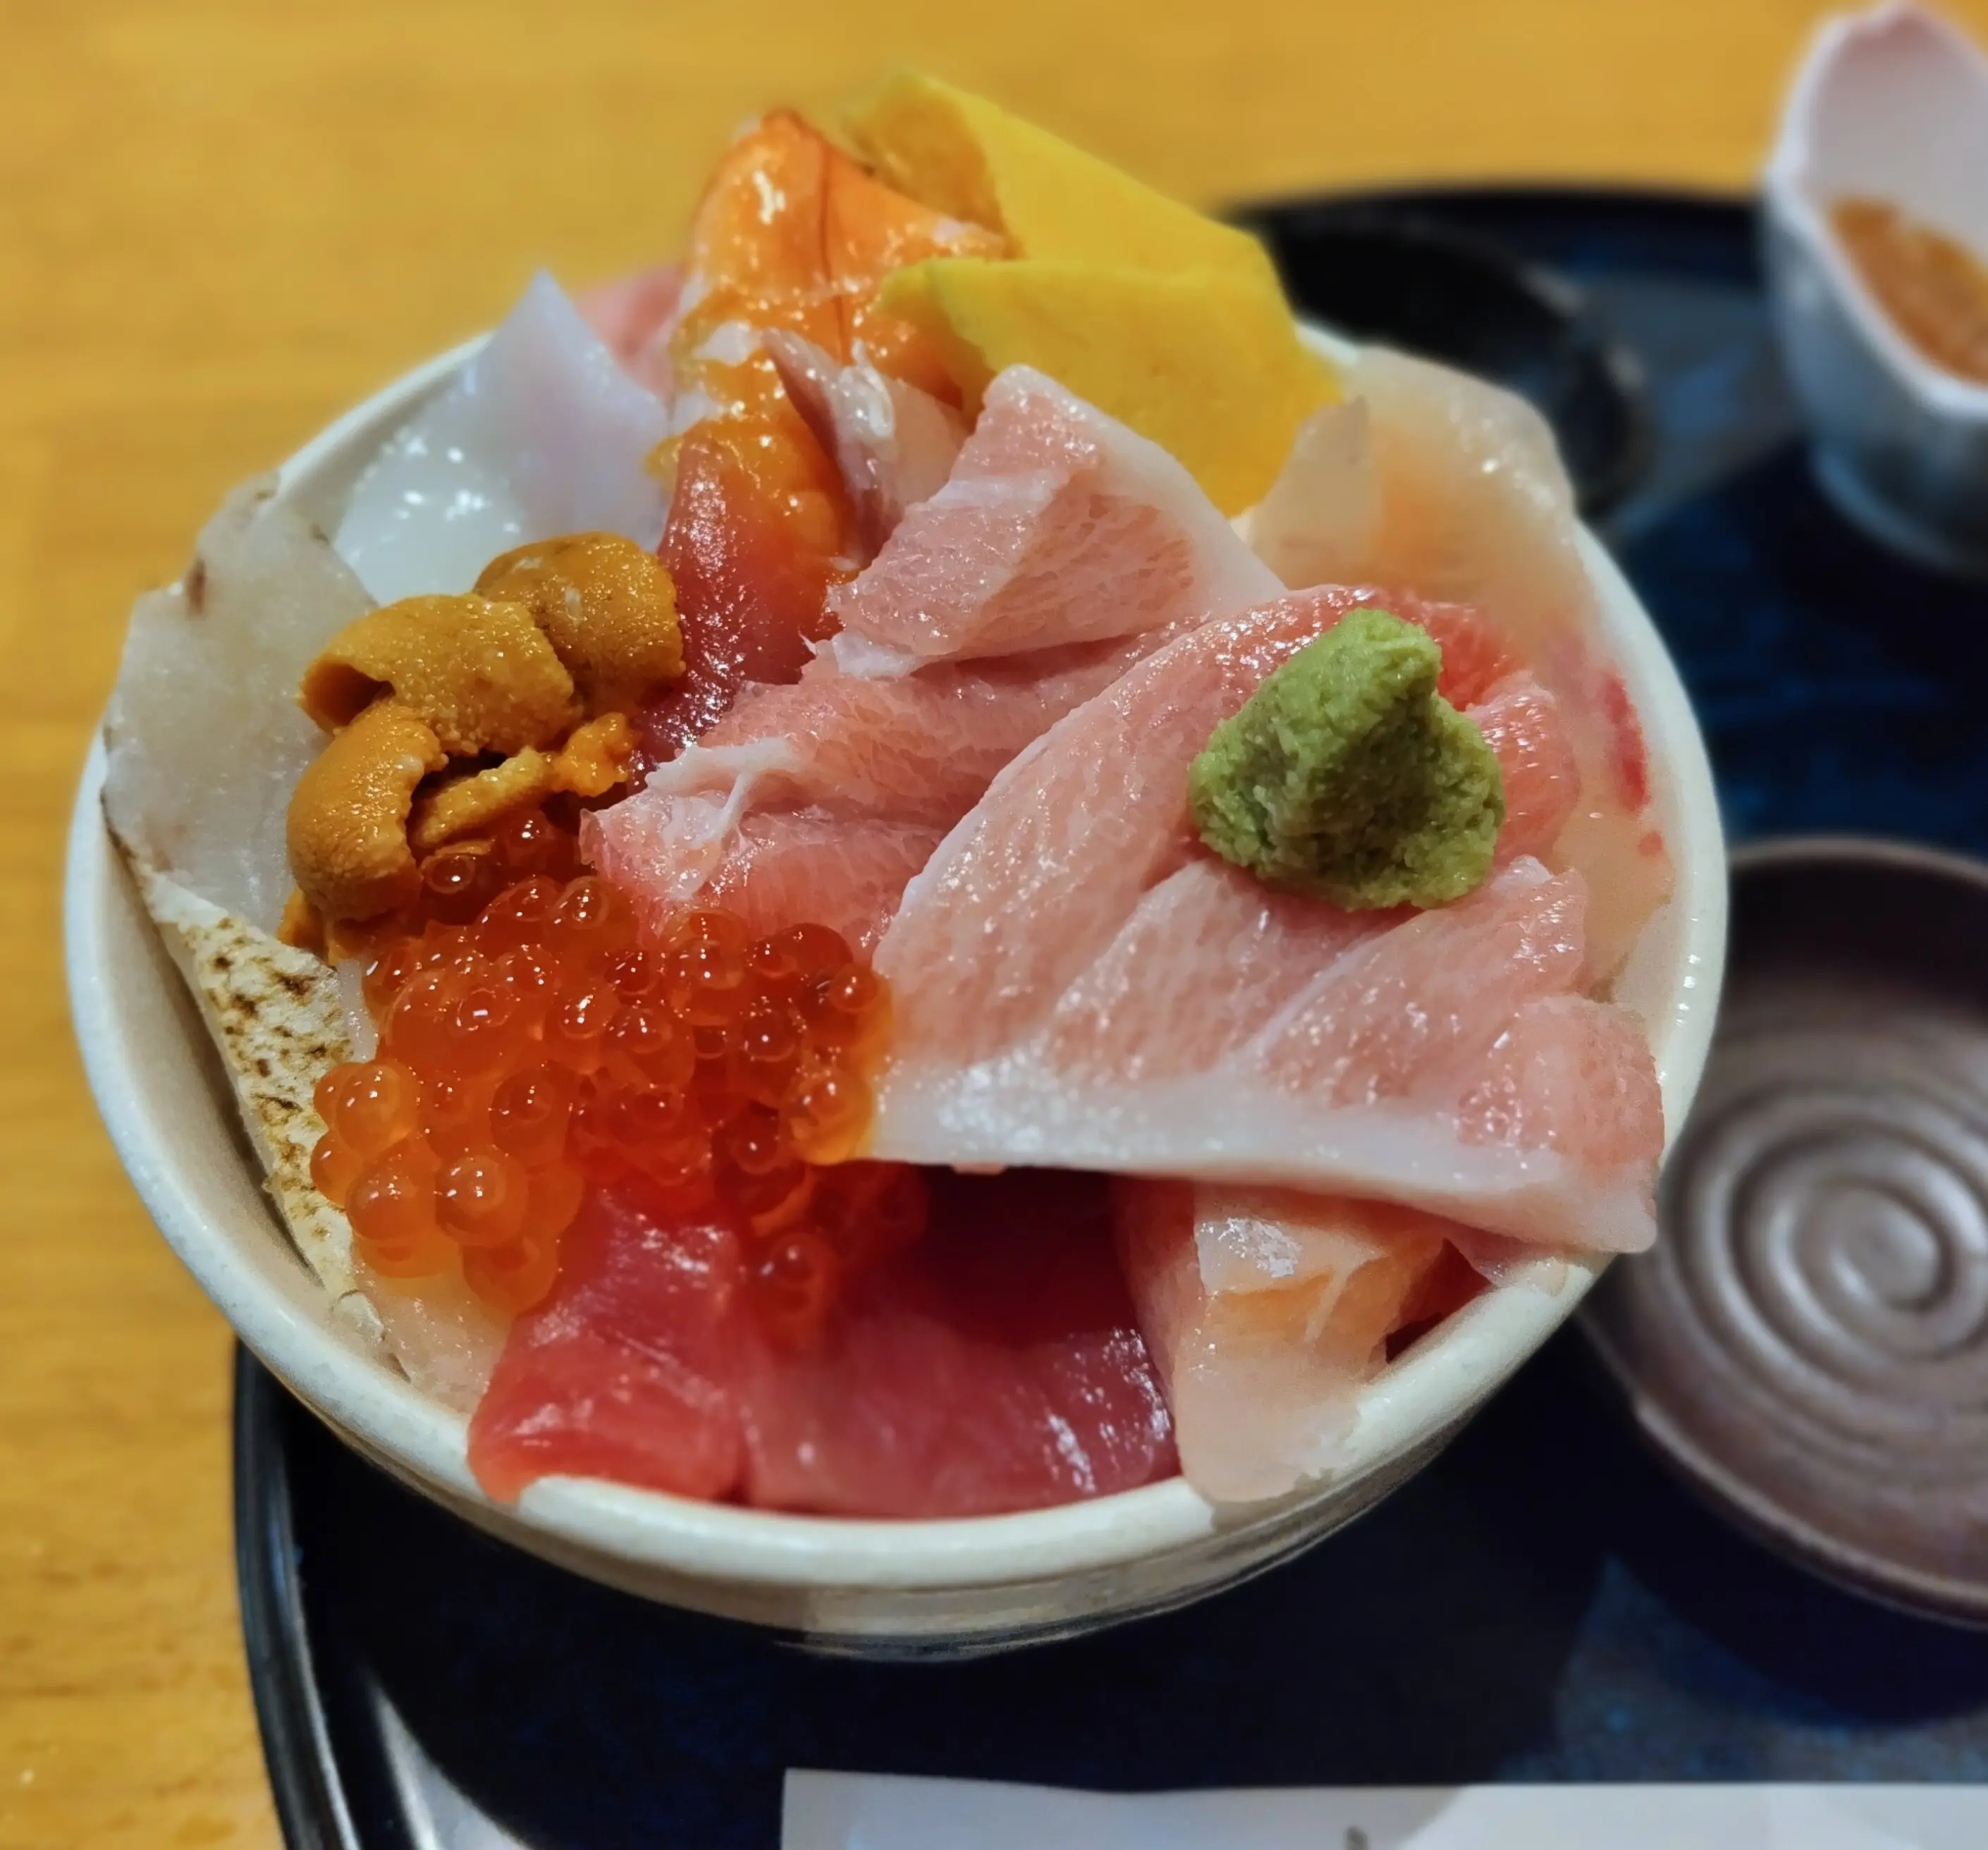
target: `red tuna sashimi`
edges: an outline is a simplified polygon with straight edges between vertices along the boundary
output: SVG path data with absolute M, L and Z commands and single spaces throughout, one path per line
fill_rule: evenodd
M 686 436 L 676 456 L 674 491 L 661 554 L 673 578 L 683 628 L 685 676 L 640 719 L 646 744 L 654 759 L 670 758 L 725 712 L 747 683 L 793 681 L 811 657 L 810 644 L 833 628 L 823 607 L 828 586 L 847 570 L 841 555 L 848 516 L 831 464 L 813 452 L 813 440 L 796 418 L 790 467 L 780 468 L 757 447 L 766 432 L 712 420 Z
M 1043 1506 L 1127 1490 L 1172 1473 L 1175 1463 L 1168 1409 L 1113 1255 L 1107 1182 L 1100 1177 L 1016 1171 L 997 1177 L 933 1176 L 932 1229 L 922 1243 L 857 1287 L 818 1348 L 799 1358 L 768 1354 L 749 1421 L 748 1500 L 768 1507 L 857 1515 L 967 1516 Z
M 1128 1489 L 1172 1472 L 1175 1463 L 1165 1402 L 1114 1263 L 1102 1184 L 1096 1178 L 938 1178 L 932 1227 L 923 1240 L 857 1283 L 814 1344 L 796 1353 L 769 1343 L 749 1307 L 744 1239 L 724 1221 L 675 1218 L 627 1197 L 593 1200 L 567 1238 L 560 1281 L 547 1304 L 518 1320 L 471 1427 L 470 1462 L 487 1490 L 506 1498 L 546 1474 L 594 1476 L 707 1499 L 737 1496 L 760 1506 L 871 1516 L 951 1517 L 1036 1507 Z
M 492 1496 L 514 1499 L 529 1482 L 548 1474 L 597 1476 L 698 1498 L 723 1497 L 735 1487 L 744 1468 L 744 1440 L 737 1411 L 742 1242 L 726 1220 L 663 1221 L 634 1199 L 595 1192 L 562 1241 L 560 1280 L 547 1303 L 516 1320 L 469 1426 L 469 1464 Z
M 1573 496 L 1544 420 L 1515 395 L 1456 372 L 1380 349 L 1364 349 L 1346 371 L 1346 403 L 1319 414 L 1295 445 L 1286 472 L 1253 516 L 1252 540 L 1292 583 L 1377 580 L 1479 606 L 1514 639 L 1523 663 L 1560 701 L 1581 780 L 1583 799 L 1556 841 L 1551 862 L 1581 871 L 1591 891 L 1590 952 L 1594 972 L 1604 976 L 1618 966 L 1673 884 L 1669 858 L 1648 809 L 1651 793 L 1639 725 L 1602 637 L 1594 584 L 1581 550 Z
M 1181 465 L 1165 451 L 1030 368 L 1015 367 L 999 375 L 987 390 L 981 414 L 943 489 L 909 511 L 868 569 L 830 598 L 842 631 L 834 645 L 840 665 L 854 672 L 899 675 L 929 661 L 1009 654 L 1073 642 L 1096 641 L 1229 614 L 1278 594 L 1278 580 L 1240 539 Z
M 1338 1463 L 1354 1420 L 1357 1392 L 1382 1365 L 1387 1337 L 1419 1310 L 1418 1296 L 1441 1265 L 1451 1224 L 1407 1207 L 1280 1191 L 1121 1179 L 1114 1192 L 1121 1254 L 1149 1349 L 1166 1384 L 1183 1474 L 1211 1501 L 1247 1501 L 1281 1495 Z
M 1545 1243 L 1638 1249 L 1653 1233 L 1651 1187 L 1662 1135 L 1650 1054 L 1632 1020 L 1618 1034 L 1599 1028 L 1614 1012 L 1581 997 L 1585 946 L 1584 884 L 1522 857 L 1464 901 L 1433 912 L 1356 914 L 1275 895 L 1198 850 L 1184 800 L 1188 766 L 1212 731 L 1270 671 L 1343 614 L 1347 594 L 1327 591 L 1199 627 L 1062 721 L 1000 776 L 910 887 L 875 960 L 896 993 L 897 1041 L 880 1087 L 871 1153 L 927 1162 L 1026 1163 L 1256 1182 L 1399 1200 L 1481 1226 Z M 1520 1026 L 1539 1059 L 1598 1069 L 1597 1113 L 1612 1114 L 1608 1132 L 1557 1110 L 1519 1111 L 1496 1050 Z M 1557 997 L 1564 1005 L 1541 1016 L 1530 1005 Z

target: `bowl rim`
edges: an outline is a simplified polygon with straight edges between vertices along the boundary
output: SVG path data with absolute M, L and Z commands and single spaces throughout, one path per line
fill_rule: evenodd
M 137 904 L 101 813 L 105 755 L 100 728 L 86 763 L 69 829 L 65 881 L 65 959 L 72 1014 L 88 1079 L 119 1157 L 161 1233 L 243 1341 L 314 1412 L 390 1470 L 498 1533 L 523 1529 L 562 1544 L 567 1559 L 604 1557 L 700 1580 L 775 1587 L 911 1591 L 1006 1585 L 1127 1565 L 1315 1504 L 1335 1503 L 1359 1481 L 1449 1435 L 1570 1315 L 1607 1262 L 1602 1256 L 1571 1262 L 1553 1288 L 1511 1284 L 1486 1292 L 1364 1390 L 1344 1467 L 1271 1502 L 1216 1507 L 1178 1476 L 1107 1497 L 1006 1515 L 945 1519 L 866 1519 L 756 1510 L 595 1480 L 543 1478 L 508 1506 L 489 1498 L 467 1469 L 465 1418 L 431 1399 L 338 1327 L 317 1280 L 296 1267 L 308 1294 L 281 1288 L 238 1251 L 237 1231 L 209 1216 L 148 1097 L 145 1075 L 122 1033 L 114 985 L 102 982 L 106 927 L 118 904 Z M 1659 1052 L 1668 1143 L 1679 1128 L 1707 1057 L 1723 962 L 1726 859 L 1702 734 L 1659 633 L 1614 562 L 1584 526 L 1578 540 L 1618 664 L 1629 682 L 1661 787 L 1669 793 L 1678 890 L 1668 908 L 1682 984 L 1670 986 L 1671 1015 L 1649 1026 Z M 308 506 L 367 462 L 382 441 L 482 347 L 485 333 L 422 364 L 334 420 L 278 469 L 276 494 Z M 1317 330 L 1303 330 L 1309 344 L 1341 360 L 1352 350 Z M 286 1250 L 290 1239 L 270 1208 L 268 1228 Z

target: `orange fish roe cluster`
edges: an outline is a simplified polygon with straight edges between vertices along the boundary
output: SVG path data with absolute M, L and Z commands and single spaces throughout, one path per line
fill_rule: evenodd
M 765 1326 L 780 1339 L 803 1342 L 819 1326 L 844 1280 L 922 1232 L 925 1195 L 915 1169 L 854 1161 L 871 1117 L 871 1070 L 888 1031 L 888 990 L 832 929 L 808 923 L 756 940 L 737 915 L 716 908 L 684 911 L 657 938 L 644 934 L 628 898 L 605 879 L 573 870 L 570 835 L 529 813 L 483 851 L 436 854 L 423 865 L 423 908 L 378 939 L 366 955 L 363 994 L 381 1033 L 377 1058 L 337 1067 L 319 1084 L 316 1101 L 327 1126 L 312 1159 L 316 1185 L 349 1216 L 360 1253 L 380 1274 L 413 1279 L 460 1267 L 468 1285 L 493 1307 L 513 1313 L 542 1301 L 557 1278 L 560 1242 L 592 1185 L 637 1187 L 687 1212 L 715 1205 L 730 1212 L 754 1240 L 752 1290 Z

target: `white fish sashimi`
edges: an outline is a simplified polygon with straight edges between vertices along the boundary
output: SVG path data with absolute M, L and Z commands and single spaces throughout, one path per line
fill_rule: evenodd
M 1245 1502 L 1279 1496 L 1338 1464 L 1356 1419 L 1357 1390 L 1382 1365 L 1385 1339 L 1440 1256 L 1450 1223 L 1391 1205 L 1253 1188 L 1202 1186 L 1177 1181 L 1126 1180 L 1114 1185 L 1114 1208 L 1120 1253 L 1146 1341 L 1166 1385 L 1184 1476 L 1211 1501 Z
M 844 671 L 876 675 L 902 675 L 934 660 L 987 658 L 1108 638 L 1229 614 L 1275 597 L 1282 588 L 1172 455 L 1031 368 L 1009 367 L 988 387 L 981 415 L 942 489 L 909 510 L 869 568 L 831 594 L 830 605 L 843 628 L 832 646 Z
M 668 417 L 661 400 L 630 376 L 549 277 L 540 275 L 487 344 L 389 442 L 357 482 L 333 539 L 338 550 L 381 603 L 415 594 L 465 591 L 490 559 L 517 546 L 573 531 L 616 533 L 651 550 L 660 543 L 666 512 L 661 485 L 644 465 L 666 433 Z
M 365 589 L 322 536 L 299 514 L 275 499 L 274 477 L 238 489 L 202 531 L 191 563 L 178 584 L 144 596 L 135 606 L 105 728 L 109 758 L 104 803 L 118 834 L 153 868 L 226 913 L 266 933 L 276 930 L 292 884 L 286 844 L 286 810 L 298 778 L 323 746 L 324 736 L 297 705 L 296 692 L 306 665 L 340 627 L 373 607 Z
M 1238 520 L 1256 553 L 1287 587 L 1299 588 L 1327 582 L 1360 582 L 1358 573 L 1348 577 L 1345 563 L 1370 556 L 1377 539 L 1381 510 L 1380 483 L 1374 465 L 1370 410 L 1365 400 L 1352 397 L 1314 412 L 1300 425 L 1286 463 L 1263 501 Z

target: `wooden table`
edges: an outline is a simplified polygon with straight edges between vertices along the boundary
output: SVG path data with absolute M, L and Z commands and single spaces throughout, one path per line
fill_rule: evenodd
M 945 10 L 908 0 L 728 7 L 654 1 L 7 0 L 0 25 L 0 615 L 7 643 L 0 752 L 0 1250 L 12 1288 L 0 1292 L 0 1847 L 274 1845 L 276 1841 L 238 1642 L 228 1510 L 228 1332 L 150 1230 L 98 1126 L 68 1034 L 57 952 L 61 841 L 78 766 L 113 674 L 132 594 L 176 573 L 198 524 L 228 484 L 280 458 L 343 406 L 502 312 L 536 265 L 586 282 L 670 250 L 729 127 L 771 100 L 820 105 L 891 63 L 919 62 L 989 92 L 1182 195 L 1206 201 L 1357 181 L 1448 175 L 1575 176 L 1734 187 L 1756 168 L 1781 83 L 1817 0 L 1030 0 Z M 1988 31 L 1988 0 L 1959 8 Z

